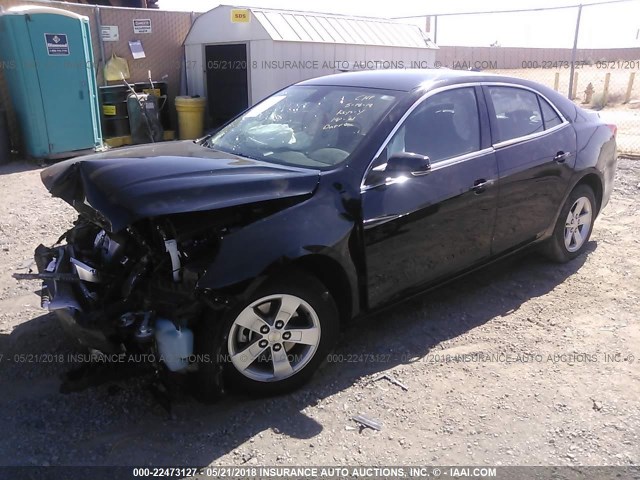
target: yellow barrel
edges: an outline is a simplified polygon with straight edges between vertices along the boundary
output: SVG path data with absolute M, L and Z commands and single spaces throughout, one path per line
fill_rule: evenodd
M 206 98 L 200 97 L 177 96 L 175 99 L 175 105 L 178 116 L 179 130 L 179 138 L 182 140 L 191 139 L 195 139 L 203 136 L 203 126 Z

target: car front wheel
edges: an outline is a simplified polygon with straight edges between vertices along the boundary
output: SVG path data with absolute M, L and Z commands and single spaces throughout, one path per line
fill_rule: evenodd
M 214 322 L 206 322 L 203 330 L 212 330 L 202 339 L 210 345 L 203 345 L 205 352 L 222 352 L 222 371 L 225 387 L 259 395 L 273 395 L 287 392 L 299 387 L 308 380 L 332 348 L 338 335 L 339 319 L 336 305 L 327 288 L 316 278 L 301 272 L 293 272 L 274 281 L 268 281 L 248 301 L 229 311 L 222 319 L 221 328 L 216 329 Z M 213 373 L 208 365 L 202 365 L 201 381 L 205 390 L 211 379 L 206 376 Z
M 560 214 L 552 236 L 547 242 L 545 252 L 548 257 L 555 261 L 562 263 L 569 261 L 583 253 L 591 234 L 596 214 L 596 203 L 594 194 L 592 189 L 585 185 L 579 185 L 570 194 Z

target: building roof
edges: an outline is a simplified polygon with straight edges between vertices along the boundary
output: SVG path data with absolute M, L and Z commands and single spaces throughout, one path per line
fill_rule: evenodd
M 358 17 L 307 12 L 251 8 L 250 10 L 254 17 L 267 31 L 273 40 L 284 41 L 355 44 L 385 46 L 395 46 L 421 48 L 431 48 L 436 47 L 417 26 L 384 19 L 365 17 Z
M 199 21 L 206 18 L 208 13 L 232 8 L 245 9 L 250 11 L 252 22 L 257 22 L 266 32 L 269 38 L 275 41 L 318 43 L 334 43 L 343 44 L 419 48 L 432 49 L 437 47 L 430 39 L 418 26 L 388 19 L 369 17 L 358 17 L 333 14 L 286 10 L 246 7 L 233 7 L 226 5 L 221 5 L 200 16 Z

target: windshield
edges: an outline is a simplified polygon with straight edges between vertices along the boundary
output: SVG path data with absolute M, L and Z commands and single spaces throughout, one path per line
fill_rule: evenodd
M 332 167 L 345 161 L 365 139 L 368 134 L 396 101 L 397 92 L 345 87 L 323 86 L 292 86 L 262 101 L 215 134 L 204 143 L 208 147 L 250 158 L 290 165 L 323 169 Z

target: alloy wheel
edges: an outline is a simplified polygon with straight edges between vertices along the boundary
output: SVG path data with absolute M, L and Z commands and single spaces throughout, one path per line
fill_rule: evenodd
M 590 231 L 592 220 L 592 207 L 590 199 L 584 196 L 578 198 L 572 206 L 568 214 L 565 222 L 564 237 L 565 248 L 572 253 L 578 251 L 584 243 Z
M 231 362 L 242 375 L 254 380 L 264 382 L 276 382 L 290 377 L 302 370 L 312 359 L 320 343 L 321 331 L 320 321 L 317 314 L 310 304 L 297 296 L 286 294 L 279 294 L 263 297 L 253 302 L 241 311 L 231 326 L 227 344 Z

